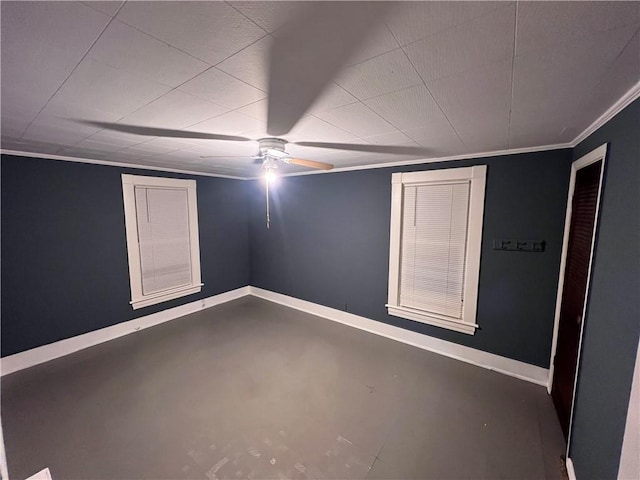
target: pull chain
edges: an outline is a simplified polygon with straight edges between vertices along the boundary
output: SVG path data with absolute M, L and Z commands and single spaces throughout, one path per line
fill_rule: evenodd
M 269 200 L 269 187 L 270 181 L 268 177 L 266 180 L 266 226 L 268 230 L 270 227 L 270 221 Z

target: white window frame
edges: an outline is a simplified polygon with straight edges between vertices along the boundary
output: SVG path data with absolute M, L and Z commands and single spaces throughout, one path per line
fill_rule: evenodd
M 196 181 L 179 179 L 122 174 L 122 180 L 126 233 L 131 292 L 131 304 L 134 310 L 195 293 L 200 292 L 202 287 L 201 278 L 198 225 L 196 189 Z M 191 284 L 145 295 L 142 286 L 142 275 L 136 209 L 135 186 L 142 187 L 155 187 L 181 189 L 186 189 L 188 206 L 191 264 Z
M 392 196 L 390 238 L 389 281 L 387 310 L 391 315 L 472 335 L 478 327 L 476 317 L 482 235 L 486 173 L 487 169 L 486 165 L 479 166 L 392 174 Z M 400 305 L 400 277 L 403 205 L 403 194 L 405 186 L 414 186 L 465 181 L 470 183 L 466 249 L 465 272 L 464 277 L 462 321 L 423 310 L 408 308 Z

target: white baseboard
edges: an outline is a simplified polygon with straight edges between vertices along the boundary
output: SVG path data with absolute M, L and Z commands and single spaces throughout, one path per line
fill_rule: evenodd
M 73 353 L 80 350 L 156 325 L 223 303 L 248 295 L 251 287 L 246 286 L 237 289 L 195 301 L 176 307 L 93 331 L 5 357 L 0 360 L 0 371 L 2 376 Z
M 566 460 L 566 464 L 567 472 L 569 479 L 570 480 L 577 480 L 573 463 L 571 459 L 572 458 L 567 457 Z
M 549 371 L 540 367 L 439 339 L 332 308 L 251 286 L 247 286 L 227 292 L 118 324 L 5 357 L 0 360 L 0 370 L 2 376 L 105 342 L 174 319 L 251 294 L 257 297 L 296 309 L 410 345 L 537 384 L 547 386 Z
M 3 434 L 2 423 L 0 419 L 0 477 L 4 480 L 9 480 L 8 471 L 8 467 L 4 439 Z
M 250 287 L 250 294 L 260 298 L 280 304 L 353 327 L 452 358 L 540 385 L 547 386 L 549 370 L 544 368 L 522 362 L 439 339 L 335 309 L 281 294 L 255 287 Z

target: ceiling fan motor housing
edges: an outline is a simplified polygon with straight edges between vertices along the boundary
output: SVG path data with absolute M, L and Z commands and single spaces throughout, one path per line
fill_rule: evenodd
M 274 151 L 285 153 L 285 146 L 287 142 L 286 140 L 278 138 L 263 138 L 258 140 L 260 152 L 263 154 L 269 153 L 269 150 L 276 150 Z

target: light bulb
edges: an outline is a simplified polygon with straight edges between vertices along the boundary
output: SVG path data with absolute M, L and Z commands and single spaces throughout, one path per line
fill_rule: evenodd
M 265 179 L 267 183 L 272 184 L 276 181 L 277 177 L 275 173 L 271 170 L 267 170 L 265 173 Z

